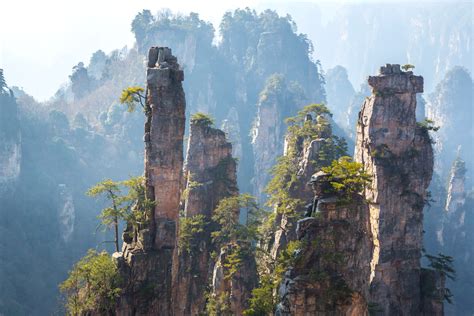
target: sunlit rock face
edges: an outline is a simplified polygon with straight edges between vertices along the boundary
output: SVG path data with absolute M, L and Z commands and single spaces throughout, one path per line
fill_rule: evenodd
M 11 188 L 11 185 L 15 183 L 20 174 L 21 168 L 21 156 L 22 158 L 20 124 L 18 110 L 16 102 L 12 92 L 6 88 L 0 88 L 0 193 L 6 191 Z
M 172 315 L 174 308 L 172 301 L 172 272 L 176 267 L 175 252 L 183 170 L 183 143 L 185 123 L 185 110 L 186 104 L 182 83 L 184 76 L 176 58 L 168 47 L 152 47 L 149 52 L 147 74 L 147 88 L 146 103 L 151 112 L 147 117 L 144 139 L 145 143 L 145 164 L 146 196 L 157 202 L 147 224 L 139 229 L 137 238 L 124 240 L 123 253 L 119 253 L 116 257 L 121 271 L 128 284 L 120 298 L 116 310 L 117 315 Z M 140 288 L 147 291 L 139 291 Z
M 58 188 L 59 194 L 58 214 L 60 234 L 64 242 L 70 241 L 74 231 L 75 215 L 75 209 L 73 197 L 71 192 L 69 188 L 64 184 L 60 184 Z
M 387 64 L 380 69 L 379 75 L 369 77 L 368 82 L 372 89 L 372 94 L 364 103 L 360 112 L 357 128 L 355 159 L 363 164 L 367 172 L 372 175 L 372 183 L 365 193 L 369 203 L 372 233 L 374 241 L 374 252 L 371 264 L 371 282 L 370 301 L 377 304 L 382 310 L 384 315 L 414 315 L 420 312 L 421 283 L 420 285 L 421 271 L 420 262 L 422 246 L 423 226 L 423 209 L 427 188 L 431 180 L 433 169 L 433 151 L 427 129 L 416 124 L 416 93 L 423 92 L 423 77 L 414 75 L 411 71 L 401 71 L 400 66 Z
M 206 222 L 210 223 L 214 210 L 223 198 L 237 194 L 236 163 L 232 156 L 232 145 L 227 141 L 226 134 L 220 130 L 199 122 L 191 121 L 190 134 L 186 156 L 185 171 L 185 176 L 187 180 L 184 198 L 184 215 L 187 220 L 197 216 L 203 216 Z M 178 249 L 178 264 L 177 271 L 173 277 L 173 291 L 175 315 L 199 315 L 205 313 L 206 301 L 206 294 L 214 266 L 215 260 L 212 260 L 210 254 L 216 250 L 211 241 L 212 226 L 207 224 L 199 235 L 199 240 L 194 242 L 188 249 L 182 248 Z M 185 228 L 180 226 L 180 231 Z

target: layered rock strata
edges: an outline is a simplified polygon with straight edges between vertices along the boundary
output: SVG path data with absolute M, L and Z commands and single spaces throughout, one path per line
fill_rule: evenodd
M 116 311 L 118 315 L 172 315 L 173 308 L 172 301 L 172 275 L 173 257 L 175 249 L 177 225 L 179 210 L 183 163 L 183 142 L 185 123 L 185 99 L 182 85 L 183 75 L 176 58 L 171 53 L 171 49 L 164 47 L 152 47 L 149 52 L 147 74 L 146 104 L 147 118 L 145 125 L 145 173 L 147 197 L 155 201 L 155 206 L 149 219 L 149 224 L 139 230 L 137 241 L 125 239 L 123 250 L 123 255 L 116 254 L 120 269 L 126 281 L 126 286 L 121 297 Z
M 184 213 L 186 218 L 191 219 L 196 216 L 200 215 L 204 216 L 204 220 L 207 224 L 195 239 L 191 241 L 192 245 L 188 249 L 180 248 L 178 256 L 178 267 L 174 281 L 175 315 L 200 315 L 205 312 L 207 287 L 211 280 L 215 261 L 210 258 L 210 253 L 215 250 L 211 242 L 211 232 L 215 225 L 212 225 L 212 214 L 221 199 L 230 196 L 237 194 L 236 169 L 236 163 L 232 156 L 232 145 L 227 140 L 224 132 L 203 124 L 191 122 L 190 134 L 186 159 L 185 173 L 187 180 L 185 192 Z
M 400 66 L 388 64 L 380 69 L 379 75 L 369 77 L 368 82 L 372 89 L 372 95 L 366 99 L 360 112 L 357 128 L 355 159 L 363 164 L 366 171 L 372 175 L 372 182 L 365 193 L 370 209 L 370 218 L 375 247 L 372 262 L 370 301 L 378 306 L 384 315 L 415 315 L 421 312 L 420 291 L 421 269 L 420 265 L 423 231 L 422 220 L 427 188 L 431 180 L 433 167 L 433 152 L 428 130 L 416 124 L 416 93 L 423 93 L 423 77 L 414 75 L 411 71 L 400 71 Z
M 335 197 L 331 197 L 320 200 L 317 207 L 318 213 L 317 217 L 310 217 L 298 221 L 297 238 L 301 244 L 297 254 L 294 265 L 286 272 L 284 280 L 279 290 L 281 301 L 278 306 L 277 315 L 367 315 L 368 311 L 370 264 L 373 245 L 371 235 L 368 206 L 361 196 L 355 196 L 350 204 L 341 205 L 340 201 Z

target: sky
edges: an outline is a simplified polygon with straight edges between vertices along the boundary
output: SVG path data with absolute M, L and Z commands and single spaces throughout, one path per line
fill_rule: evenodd
M 248 6 L 257 10 L 267 8 L 291 11 L 292 4 L 299 2 L 321 3 L 317 0 L 300 0 L 296 1 L 286 0 L 223 0 L 217 1 L 191 0 L 42 0 L 2 0 L 0 7 L 0 68 L 4 68 L 4 72 L 8 86 L 18 86 L 37 99 L 43 101 L 52 96 L 60 86 L 66 83 L 74 65 L 81 61 L 87 64 L 92 53 L 100 49 L 107 53 L 115 49 L 133 45 L 134 37 L 130 30 L 130 24 L 136 14 L 145 8 L 155 12 L 164 8 L 169 8 L 175 13 L 198 12 L 202 19 L 212 22 L 216 29 L 223 14 L 227 11 Z M 344 0 L 337 3 L 354 3 L 362 0 Z M 366 0 L 362 2 L 381 2 L 381 0 Z M 309 30 L 300 27 L 299 31 L 305 33 Z

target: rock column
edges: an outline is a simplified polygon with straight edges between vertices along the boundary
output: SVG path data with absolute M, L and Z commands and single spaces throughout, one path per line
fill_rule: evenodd
M 203 231 L 190 242 L 189 249 L 179 248 L 179 266 L 174 283 L 175 315 L 200 315 L 205 312 L 207 287 L 210 283 L 214 263 L 209 254 L 214 250 L 211 241 L 211 231 L 213 227 L 211 218 L 213 212 L 220 200 L 226 197 L 237 194 L 236 171 L 236 163 L 232 156 L 232 145 L 227 140 L 224 132 L 220 130 L 198 122 L 192 122 L 187 152 L 185 171 L 187 181 L 184 207 L 185 217 L 189 219 L 199 215 L 203 215 L 206 224 Z
M 148 223 L 139 229 L 137 241 L 124 238 L 123 255 L 119 253 L 114 254 L 126 284 L 118 303 L 116 315 L 173 315 L 172 290 L 172 271 L 175 264 L 174 260 L 181 189 L 183 162 L 183 142 L 185 123 L 185 99 L 182 85 L 183 75 L 176 58 L 171 53 L 171 49 L 164 47 L 152 47 L 149 52 L 147 73 L 146 108 L 147 120 L 145 124 L 145 173 L 147 197 L 156 202 Z
M 431 180 L 433 167 L 433 151 L 427 129 L 416 124 L 416 93 L 423 92 L 423 77 L 413 75 L 412 71 L 402 72 L 400 66 L 388 64 L 380 69 L 379 75 L 369 77 L 368 82 L 372 89 L 372 94 L 364 103 L 359 115 L 357 130 L 355 157 L 356 161 L 363 163 L 366 171 L 373 176 L 372 183 L 365 193 L 369 203 L 371 224 L 375 247 L 371 265 L 371 300 L 384 315 L 416 315 L 420 313 L 420 262 L 422 246 L 423 218 L 423 209 L 427 188 Z

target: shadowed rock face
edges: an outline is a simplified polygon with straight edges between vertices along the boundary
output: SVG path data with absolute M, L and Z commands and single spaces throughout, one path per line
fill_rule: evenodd
M 6 192 L 10 185 L 15 182 L 20 174 L 22 153 L 21 148 L 21 134 L 19 120 L 18 108 L 12 92 L 8 89 L 0 86 L 0 195 Z
M 157 202 L 148 226 L 140 228 L 137 240 L 125 242 L 122 255 L 118 254 L 114 255 L 118 263 L 126 285 L 116 310 L 118 315 L 171 315 L 173 310 L 172 301 L 172 274 L 174 262 L 174 255 L 182 178 L 183 158 L 183 140 L 185 124 L 185 100 L 182 86 L 183 72 L 169 48 L 163 47 L 152 47 L 149 52 L 147 75 L 147 85 L 146 106 L 150 109 L 145 126 L 145 172 L 147 196 Z
M 361 196 L 355 196 L 350 204 L 341 205 L 336 198 L 328 198 L 320 200 L 318 204 L 319 215 L 315 218 L 311 217 L 298 221 L 297 239 L 302 243 L 294 265 L 286 274 L 279 291 L 282 300 L 278 307 L 277 315 L 367 315 L 368 309 L 370 263 L 373 246 L 371 236 L 368 205 L 364 202 Z
M 217 206 L 220 200 L 226 197 L 237 194 L 236 171 L 236 164 L 232 156 L 232 145 L 227 141 L 224 131 L 197 123 L 191 123 L 190 134 L 187 152 L 185 171 L 186 177 L 188 179 L 186 187 L 187 193 L 184 207 L 185 217 L 189 218 L 198 215 L 204 215 L 206 221 L 210 223 L 213 211 Z M 199 234 L 197 244 L 189 250 L 185 249 L 179 249 L 179 266 L 174 281 L 175 315 L 199 315 L 205 312 L 207 287 L 212 277 L 212 270 L 215 262 L 210 258 L 210 253 L 214 250 L 211 241 L 211 235 L 212 225 L 206 225 L 203 232 Z
M 355 159 L 363 164 L 367 172 L 373 176 L 371 185 L 366 191 L 366 197 L 369 202 L 371 224 L 375 247 L 371 267 L 371 301 L 383 310 L 383 315 L 415 315 L 420 313 L 420 261 L 422 245 L 422 225 L 424 201 L 426 197 L 426 190 L 431 180 L 433 167 L 433 152 L 428 131 L 416 124 L 416 93 L 423 92 L 423 77 L 413 75 L 412 71 L 402 72 L 399 65 L 387 65 L 381 68 L 379 75 L 369 77 L 368 83 L 372 88 L 372 94 L 364 103 L 359 115 L 356 144 Z

